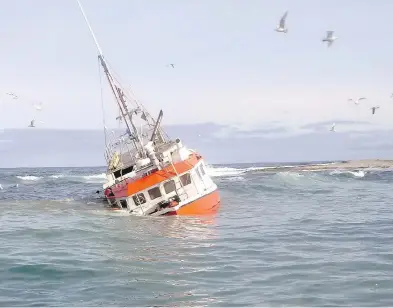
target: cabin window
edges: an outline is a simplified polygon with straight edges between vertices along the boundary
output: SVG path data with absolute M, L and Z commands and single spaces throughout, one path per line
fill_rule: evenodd
M 158 186 L 153 188 L 149 190 L 148 191 L 149 195 L 151 200 L 153 200 L 162 196 L 161 192 L 159 187 Z
M 127 202 L 124 198 L 123 200 L 120 200 L 120 204 L 121 208 L 127 208 Z
M 181 182 L 183 186 L 187 186 L 187 185 L 191 184 L 191 178 L 190 173 L 185 173 L 187 174 L 184 174 L 181 176 L 180 177 Z
M 205 172 L 203 164 L 200 165 L 200 170 L 203 177 L 205 174 Z
M 140 205 L 146 203 L 146 201 L 145 197 L 143 193 L 138 193 L 140 194 L 137 194 L 132 197 L 134 201 L 135 205 Z
M 200 172 L 198 168 L 195 169 L 195 170 L 200 180 L 203 181 L 203 179 Z
M 164 191 L 165 189 L 166 194 L 168 194 L 174 191 L 175 191 L 176 187 L 174 180 L 171 180 L 163 184 L 164 187 Z
M 118 170 L 113 173 L 116 179 L 117 178 L 118 178 L 133 171 L 134 167 L 135 166 L 131 166 L 129 167 L 128 167 L 124 169 Z

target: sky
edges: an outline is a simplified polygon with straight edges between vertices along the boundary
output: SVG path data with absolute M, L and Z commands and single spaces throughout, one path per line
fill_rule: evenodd
M 389 98 L 393 90 L 393 20 L 390 15 L 393 10 L 393 2 L 388 0 L 371 1 L 361 0 L 273 0 L 187 0 L 81 0 L 106 58 L 114 71 L 154 116 L 162 108 L 164 112 L 163 124 L 169 126 L 211 123 L 222 128 L 209 132 L 225 139 L 239 129 L 243 135 L 295 140 L 314 133 L 316 138 L 335 122 L 337 131 L 350 135 L 355 132 L 380 136 L 393 129 L 393 100 Z M 104 101 L 105 125 L 116 128 L 116 106 L 97 61 L 97 50 L 75 0 L 15 0 L 4 2 L 0 11 L 1 66 L 0 83 L 0 128 L 25 128 L 34 117 L 39 127 L 54 129 L 103 129 L 102 97 Z M 273 30 L 287 9 L 288 34 L 278 33 Z M 330 49 L 320 41 L 328 30 L 334 30 L 338 38 Z M 358 106 L 347 102 L 348 98 L 365 96 L 369 99 Z M 43 102 L 43 111 L 37 112 L 32 106 L 32 102 Z M 15 101 L 5 92 L 14 92 L 20 97 Z M 380 106 L 375 115 L 371 115 L 370 108 L 374 105 Z M 168 67 L 168 63 L 175 63 L 175 68 Z

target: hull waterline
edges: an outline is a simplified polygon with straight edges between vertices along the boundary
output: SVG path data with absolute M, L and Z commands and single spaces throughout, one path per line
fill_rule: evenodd
M 220 197 L 217 189 L 211 193 L 201 197 L 196 200 L 192 201 L 189 203 L 184 205 L 177 210 L 164 214 L 166 216 L 178 215 L 185 216 L 207 215 L 214 214 L 217 212 L 220 206 Z

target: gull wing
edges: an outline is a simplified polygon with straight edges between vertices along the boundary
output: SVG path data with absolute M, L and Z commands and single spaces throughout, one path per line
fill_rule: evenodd
M 280 20 L 280 27 L 283 28 L 285 27 L 285 22 L 287 17 L 288 11 L 286 11 Z
M 327 37 L 325 38 L 330 39 L 333 37 L 334 31 L 327 31 Z

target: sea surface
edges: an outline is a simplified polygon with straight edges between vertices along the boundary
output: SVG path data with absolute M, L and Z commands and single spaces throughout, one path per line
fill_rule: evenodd
M 269 306 L 393 306 L 393 171 L 388 170 L 295 172 L 291 171 L 265 173 L 263 164 L 209 166 L 209 172 L 219 186 L 222 199 L 220 211 L 213 217 L 135 217 L 108 211 L 97 197 L 96 190 L 101 190 L 104 179 L 104 168 L 64 168 L 0 169 L 0 306 Z

